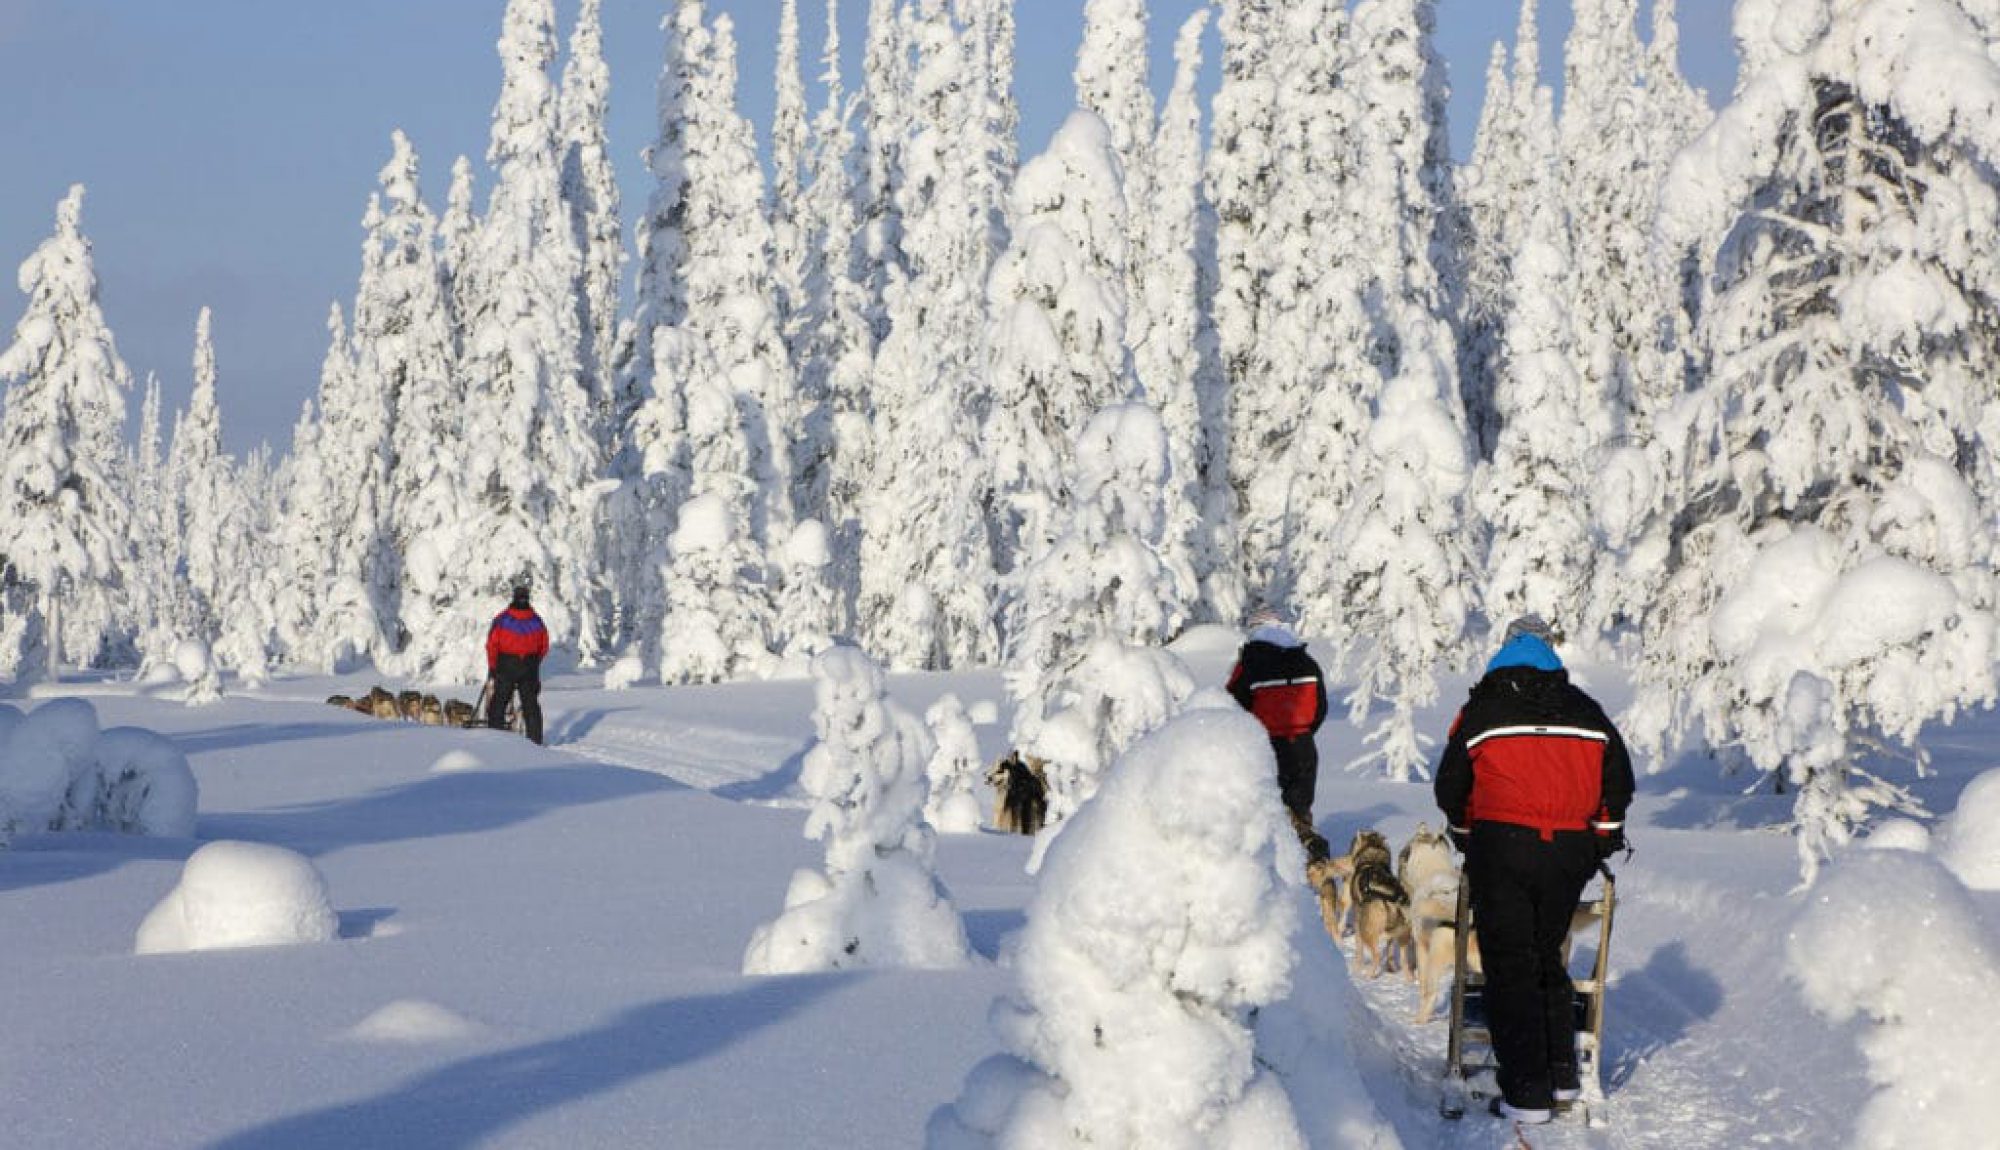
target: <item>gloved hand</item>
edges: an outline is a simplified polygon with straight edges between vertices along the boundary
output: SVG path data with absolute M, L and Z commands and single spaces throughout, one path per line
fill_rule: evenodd
M 1596 839 L 1596 851 L 1599 861 L 1607 860 L 1613 856 L 1628 850 L 1628 845 L 1622 829 L 1616 829 L 1606 832 L 1598 832 Z
M 1466 853 L 1469 845 L 1469 831 L 1455 827 L 1447 827 L 1447 835 L 1454 848 L 1462 855 Z

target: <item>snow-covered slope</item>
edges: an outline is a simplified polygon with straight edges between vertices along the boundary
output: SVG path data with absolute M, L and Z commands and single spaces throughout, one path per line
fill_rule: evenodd
M 436 729 L 362 718 L 318 701 L 358 680 L 277 680 L 265 695 L 194 708 L 129 685 L 68 684 L 50 692 L 87 696 L 106 727 L 128 723 L 164 732 L 187 754 L 202 791 L 194 839 L 28 834 L 0 853 L 0 1111 L 10 1146 L 111 1148 L 516 1147 L 905 1147 L 922 1145 L 927 1120 L 961 1093 L 969 1070 L 1001 1048 L 987 1011 L 1013 984 L 999 956 L 1033 896 L 1028 840 L 994 833 L 939 836 L 935 862 L 981 959 L 965 969 L 751 978 L 739 973 L 750 933 L 779 912 L 791 872 L 819 862 L 820 847 L 804 839 L 798 764 L 812 734 L 810 681 L 610 692 L 580 675 L 549 684 L 547 750 L 501 733 Z M 1862 1022 L 1832 1023 L 1813 1011 L 1788 973 L 1786 936 L 1813 896 L 1799 893 L 1791 841 L 1762 827 L 1785 817 L 1790 797 L 1750 794 L 1695 760 L 1643 778 L 1631 837 L 1638 851 L 1622 869 L 1607 1056 L 1613 1128 L 1527 1131 L 1532 1146 L 1819 1147 L 1846 1143 L 1872 1090 Z M 1410 1025 L 1415 992 L 1395 975 L 1351 989 L 1301 886 L 1299 993 L 1346 1009 L 1355 1065 L 1285 1083 L 1308 1128 L 1354 1076 L 1406 1147 L 1517 1145 L 1514 1132 L 1483 1116 L 1449 1124 L 1435 1115 L 1444 1024 Z M 283 846 L 313 861 L 340 918 L 333 943 L 135 956 L 135 933 L 200 845 L 227 838 Z M 1349 775 L 1339 765 L 1363 752 L 1358 733 L 1335 722 L 1324 733 L 1319 828 L 1337 843 L 1370 824 L 1400 843 L 1432 811 L 1427 787 Z M 1916 787 L 1940 813 L 1983 768 L 2000 720 L 1976 714 L 1932 740 L 1940 771 Z M 896 676 L 890 695 L 916 714 L 948 690 L 969 702 L 1001 699 L 997 675 Z M 1184 651 L 1202 682 L 1220 679 L 1227 654 Z M 1921 1130 L 1918 1145 L 1969 1145 L 1974 1131 Z M 1440 733 L 1465 684 L 1453 679 L 1427 727 Z M 1594 668 L 1585 676 L 1616 707 L 1623 680 Z M 1003 751 L 1004 718 L 979 730 L 988 757 Z M 1986 937 L 2000 905 L 1975 893 Z M 1910 916 L 1908 946 L 1924 945 L 1920 916 Z

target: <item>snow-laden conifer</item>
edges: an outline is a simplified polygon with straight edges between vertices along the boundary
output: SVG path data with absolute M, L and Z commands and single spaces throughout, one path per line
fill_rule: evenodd
M 438 258 L 444 293 L 451 319 L 455 355 L 461 351 L 465 323 L 469 315 L 468 298 L 476 293 L 472 290 L 470 254 L 478 223 L 474 202 L 472 165 L 468 157 L 461 155 L 454 159 L 444 212 L 438 220 Z
M 134 523 L 147 526 L 133 532 L 132 566 L 123 587 L 141 682 L 171 666 L 176 638 L 174 588 L 182 541 L 178 506 L 169 483 L 162 428 L 162 402 L 158 377 L 149 373 L 142 399 L 138 432 L 127 469 L 129 497 Z
M 743 970 L 750 974 L 781 974 L 875 966 L 946 968 L 965 965 L 972 958 L 961 918 L 933 869 L 934 830 L 922 819 L 927 790 L 924 769 L 933 748 L 923 723 L 887 698 L 883 670 L 857 648 L 843 645 L 828 649 L 814 659 L 816 741 L 807 752 L 799 782 L 814 802 L 806 821 L 805 835 L 826 844 L 824 870 L 799 870 L 792 878 L 782 915 L 756 929 L 746 951 Z
M 1068 117 L 1043 153 L 1022 167 L 1013 189 L 1014 239 L 995 264 L 988 283 L 990 405 L 980 438 L 982 453 L 991 460 L 997 567 L 1013 572 L 1044 552 L 1056 532 L 1076 430 L 1105 405 L 1134 397 L 1139 388 L 1125 343 L 1127 241 L 1125 204 L 1113 138 L 1102 118 L 1081 109 Z
M 1521 244 L 1509 259 L 1511 294 L 1491 399 L 1499 428 L 1490 465 L 1482 470 L 1474 501 L 1488 534 L 1483 595 L 1486 614 L 1496 625 L 1525 614 L 1539 615 L 1573 638 L 1590 633 L 1593 578 L 1603 551 L 1590 517 L 1596 462 L 1612 427 L 1603 397 L 1587 389 L 1573 359 L 1575 347 L 1568 309 L 1574 275 L 1562 196 L 1551 92 L 1543 87 L 1524 127 L 1527 147 L 1541 158 L 1538 180 L 1526 187 L 1519 202 L 1528 215 L 1516 224 Z
M 188 408 L 176 419 L 169 456 L 170 481 L 180 508 L 183 576 L 175 589 L 185 596 L 180 640 L 196 642 L 209 652 L 203 676 L 190 685 L 189 703 L 208 702 L 219 696 L 219 674 L 224 664 L 250 681 L 262 679 L 269 647 L 258 620 L 262 609 L 249 599 L 255 572 L 250 568 L 248 500 L 232 461 L 223 453 L 219 405 L 216 392 L 217 375 L 209 309 L 202 308 L 196 324 L 192 390 Z M 226 654 L 220 645 L 225 634 L 231 639 Z
M 130 377 L 100 308 L 91 245 L 80 228 L 84 187 L 75 185 L 57 206 L 55 231 L 20 266 L 17 282 L 29 303 L 0 356 L 0 556 L 7 614 L 23 619 L 22 630 L 10 628 L 10 638 L 31 637 L 38 630 L 47 645 L 17 669 L 24 678 L 53 672 L 58 658 L 85 663 L 95 658 L 114 624 L 116 590 L 129 553 L 130 509 L 117 485 Z
M 1995 696 L 1992 498 L 1994 327 L 2000 275 L 1994 240 L 2000 209 L 2000 68 L 1969 8 L 1953 0 L 1898 4 L 1847 2 L 1812 6 L 1779 19 L 1772 3 L 1744 4 L 1736 22 L 1747 66 L 1735 98 L 1709 130 L 1676 160 L 1664 197 L 1663 235 L 1712 270 L 1697 332 L 1709 383 L 1676 409 L 1660 437 L 1661 473 L 1674 481 L 1660 500 L 1668 544 L 1664 585 L 1646 618 L 1638 703 L 1627 725 L 1642 747 L 1659 748 L 1692 724 L 1732 762 L 1746 761 L 1794 786 L 1799 853 L 1805 877 L 1876 808 L 1907 806 L 1909 795 L 1883 778 L 1872 748 L 1887 741 L 1912 747 L 1923 725 Z
M 990 1015 L 1004 1050 L 972 1068 L 956 1102 L 932 1114 L 925 1143 L 933 1150 L 971 1150 L 1003 1146 L 1302 1147 L 1306 1144 L 1284 1086 L 1258 1048 L 1255 1015 L 1288 996 L 1298 958 L 1291 941 L 1299 904 L 1285 869 L 1298 866 L 1275 786 L 1267 738 L 1254 721 L 1221 698 L 1176 720 L 1126 751 L 1093 802 L 1075 817 L 1043 867 L 1011 965 L 1013 984 Z M 1374 1144 L 1373 1135 L 1349 1127 L 1357 1145 Z
M 608 138 L 610 74 L 603 55 L 601 0 L 582 0 L 569 42 L 559 96 L 562 195 L 582 267 L 577 304 L 583 340 L 580 369 L 593 406 L 600 456 L 609 449 L 613 360 L 619 313 L 619 285 L 624 259 L 621 228 L 619 191 Z
M 1134 256 L 1147 262 L 1148 270 L 1138 278 L 1140 295 L 1129 302 L 1128 318 L 1143 313 L 1144 336 L 1132 340 L 1135 373 L 1166 427 L 1171 474 L 1179 492 L 1169 492 L 1164 556 L 1171 567 L 1185 565 L 1194 573 L 1199 591 L 1189 605 L 1196 618 L 1238 618 L 1245 604 L 1234 524 L 1234 501 L 1227 484 L 1225 402 L 1210 307 L 1215 288 L 1205 263 L 1209 213 L 1202 192 L 1203 143 L 1202 116 L 1196 85 L 1202 66 L 1201 39 L 1212 15 L 1205 9 L 1193 13 L 1180 29 L 1175 46 L 1176 73 L 1152 144 L 1153 194 L 1149 205 L 1127 197 L 1128 213 L 1143 221 L 1142 246 Z
M 1141 401 L 1111 404 L 1088 420 L 1076 440 L 1056 507 L 1055 534 L 1022 571 L 1018 628 L 1011 637 L 1005 684 L 1014 707 L 1011 746 L 1047 762 L 1051 831 L 1095 793 L 1101 775 L 1133 740 L 1164 723 L 1195 687 L 1191 675 L 1164 646 L 1186 620 L 1184 588 L 1160 556 L 1166 522 L 1165 495 L 1170 485 L 1166 439 L 1158 414 Z
M 553 0 L 509 0 L 501 36 L 502 87 L 495 106 L 488 155 L 495 186 L 468 261 L 466 344 L 460 367 L 467 386 L 465 433 L 470 448 L 464 486 L 472 508 L 452 557 L 457 575 L 453 597 L 440 605 L 441 623 L 422 653 L 435 679 L 474 680 L 483 672 L 482 636 L 498 601 L 512 584 L 531 583 L 554 642 L 593 656 L 596 636 L 580 626 L 594 587 L 596 450 L 589 403 L 580 375 L 581 333 L 574 304 L 583 265 L 561 197 L 557 110 L 550 70 L 555 54 Z
M 770 143 L 772 179 L 770 187 L 771 259 L 772 287 L 789 358 L 797 364 L 803 351 L 809 253 L 809 236 L 803 191 L 810 137 L 799 33 L 798 0 L 780 0 L 775 97 Z M 801 515 L 817 515 L 816 506 L 802 506 Z
M 909 269 L 891 268 L 887 300 L 890 328 L 876 358 L 873 487 L 864 497 L 858 630 L 869 646 L 896 668 L 949 668 L 992 658 L 995 652 L 993 559 L 983 516 L 987 472 L 975 449 L 976 423 L 985 403 L 984 281 L 991 262 L 993 239 L 974 172 L 988 158 L 974 154 L 963 126 L 980 111 L 971 104 L 971 63 L 945 0 L 922 0 L 909 17 L 913 89 L 907 98 L 912 124 L 900 150 L 901 182 L 896 186 L 902 253 Z
M 929 785 L 923 818 L 941 834 L 976 834 L 982 823 L 982 796 L 991 792 L 984 784 L 984 766 L 971 714 L 958 696 L 947 692 L 925 711 L 925 720 L 934 748 L 924 771 Z

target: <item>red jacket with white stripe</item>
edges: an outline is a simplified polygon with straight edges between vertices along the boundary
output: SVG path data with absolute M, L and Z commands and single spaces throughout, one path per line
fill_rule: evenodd
M 1546 840 L 1556 831 L 1594 830 L 1603 835 L 1620 829 L 1635 786 L 1629 754 L 1618 732 L 1597 702 L 1569 682 L 1567 671 L 1507 665 L 1490 671 L 1476 684 L 1454 724 L 1437 771 L 1434 790 L 1438 805 L 1454 829 L 1466 830 L 1479 821 L 1534 827 Z
M 1261 630 L 1242 647 L 1226 686 L 1230 694 L 1262 723 L 1273 739 L 1293 738 L 1314 733 L 1324 720 L 1328 706 L 1321 668 L 1305 649 L 1304 644 L 1280 629 L 1273 628 Z

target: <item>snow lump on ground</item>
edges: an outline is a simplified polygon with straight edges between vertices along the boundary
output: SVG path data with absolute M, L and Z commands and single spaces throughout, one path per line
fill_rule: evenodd
M 188 859 L 178 884 L 146 917 L 137 931 L 135 953 L 151 954 L 330 941 L 338 935 L 338 917 L 332 907 L 325 882 L 311 861 L 297 852 L 269 844 L 221 840 L 201 847 Z

